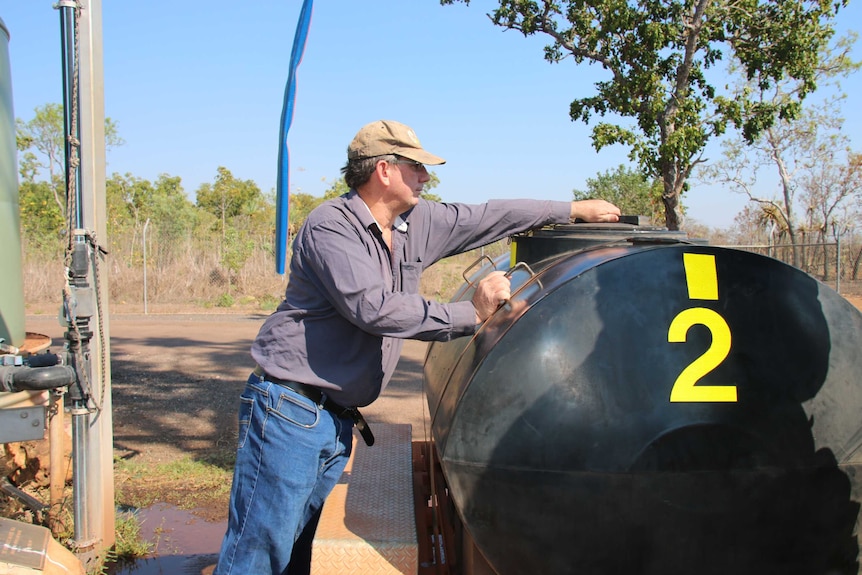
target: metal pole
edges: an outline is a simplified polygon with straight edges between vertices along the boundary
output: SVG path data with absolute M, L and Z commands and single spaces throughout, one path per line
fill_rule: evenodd
M 107 269 L 105 252 L 98 247 L 107 243 L 107 215 L 105 186 L 106 182 L 104 84 L 102 40 L 102 0 L 79 0 L 82 7 L 80 21 L 80 107 L 82 200 L 81 207 L 84 228 L 91 232 L 95 246 L 90 254 L 91 276 L 94 280 L 92 290 L 96 304 L 93 317 L 97 336 L 90 350 L 91 386 L 93 409 L 86 439 L 89 454 L 87 474 L 88 478 L 87 491 L 90 534 L 96 542 L 92 553 L 97 556 L 114 545 L 115 539 L 114 521 L 115 517 L 113 470 L 113 434 L 110 367 L 110 343 L 108 302 L 109 290 L 107 278 L 98 271 Z
M 86 241 L 81 229 L 83 225 L 78 146 L 80 142 L 78 84 L 78 25 L 77 2 L 73 0 L 61 0 L 57 5 L 60 15 L 63 91 L 65 175 L 70 241 L 67 268 L 69 289 L 64 300 L 67 326 L 66 339 L 71 362 L 77 372 L 77 382 L 70 387 L 69 396 L 71 403 L 73 451 L 73 509 L 75 542 L 78 549 L 92 548 L 93 544 L 86 510 L 89 505 L 87 498 L 87 451 L 86 440 L 89 424 L 88 397 L 89 393 L 86 384 L 89 380 L 88 347 L 89 332 L 87 322 L 91 314 L 87 278 L 89 266 Z
M 73 0 L 60 0 L 56 6 L 60 14 L 63 103 L 64 117 L 64 153 L 67 160 L 75 155 L 72 137 L 76 141 L 80 140 L 79 123 L 73 120 L 72 110 L 80 107 L 76 92 L 73 88 L 76 81 L 77 72 L 75 62 L 77 44 L 76 29 L 76 18 L 77 2 Z M 80 173 L 75 165 L 72 169 L 65 169 L 66 189 L 80 190 Z M 79 227 L 82 218 L 80 202 L 75 202 L 76 211 L 74 215 L 70 214 L 66 217 L 74 217 L 75 227 Z
M 99 263 L 105 258 L 97 239 L 106 237 L 104 111 L 100 0 L 61 0 L 56 6 L 60 11 L 64 61 L 64 115 L 66 119 L 67 199 L 70 241 L 67 254 L 67 288 L 64 293 L 64 308 L 67 323 L 66 342 L 69 357 L 77 376 L 68 393 L 72 414 L 73 459 L 74 544 L 79 558 L 88 567 L 98 562 L 100 555 L 115 543 L 111 404 L 107 315 L 107 287 L 99 276 Z M 98 345 L 91 345 L 94 334 Z

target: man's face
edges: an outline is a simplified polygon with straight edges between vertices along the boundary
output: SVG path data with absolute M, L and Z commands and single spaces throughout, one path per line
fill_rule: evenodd
M 423 164 L 404 158 L 391 163 L 395 168 L 392 172 L 393 184 L 391 188 L 394 192 L 393 199 L 402 201 L 405 206 L 405 211 L 411 207 L 416 205 L 425 185 L 430 179 L 428 172 Z

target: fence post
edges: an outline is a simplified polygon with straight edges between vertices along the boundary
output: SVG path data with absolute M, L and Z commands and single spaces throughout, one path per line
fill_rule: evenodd
M 836 292 L 840 294 L 841 293 L 840 288 L 841 266 L 841 235 L 839 232 L 836 236 L 836 249 L 837 253 L 836 272 Z
M 147 229 L 150 222 L 148 217 L 143 228 L 142 238 L 143 240 L 143 292 L 144 314 L 148 314 L 147 277 Z

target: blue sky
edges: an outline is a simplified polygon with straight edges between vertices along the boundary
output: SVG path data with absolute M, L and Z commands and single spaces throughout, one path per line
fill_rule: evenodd
M 577 66 L 570 60 L 552 66 L 542 59 L 543 40 L 494 27 L 486 16 L 498 2 L 486 0 L 444 7 L 436 0 L 317 0 L 304 57 L 298 71 L 294 120 L 289 134 L 291 190 L 320 196 L 338 176 L 349 141 L 362 125 L 378 119 L 395 119 L 413 126 L 426 148 L 448 160 L 435 170 L 442 183 L 435 191 L 446 201 L 480 202 L 492 198 L 528 197 L 567 200 L 573 189 L 586 189 L 586 180 L 628 161 L 622 146 L 594 152 L 586 125 L 568 120 L 569 101 L 593 93 L 593 82 L 605 78 L 596 66 Z M 213 181 L 218 166 L 226 166 L 237 178 L 254 180 L 266 193 L 276 186 L 278 133 L 289 61 L 301 0 L 268 0 L 187 2 L 102 0 L 106 114 L 116 122 L 125 145 L 108 153 L 108 170 L 153 180 L 163 173 L 180 177 L 190 198 L 201 183 Z M 11 35 L 10 48 L 15 116 L 29 121 L 36 106 L 62 101 L 59 19 L 54 0 L 20 0 L 4 3 L 0 15 Z M 684 199 L 690 217 L 712 227 L 728 227 L 745 202 L 742 196 L 713 187 L 695 186 Z M 845 130 L 858 150 L 862 133 L 862 79 L 858 74 L 842 83 L 848 95 Z M 841 29 L 862 20 L 862 9 L 853 1 L 840 17 Z M 720 149 L 711 146 L 709 157 L 718 158 Z

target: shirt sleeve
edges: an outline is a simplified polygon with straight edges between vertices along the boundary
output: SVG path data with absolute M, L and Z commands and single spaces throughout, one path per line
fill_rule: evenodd
M 424 243 L 423 249 L 428 265 L 443 258 L 480 247 L 520 232 L 550 224 L 569 223 L 571 202 L 523 199 L 515 200 L 492 200 L 483 204 L 439 203 L 422 200 L 425 209 L 415 211 L 410 217 L 410 225 L 419 228 L 416 232 L 416 240 Z
M 292 272 L 291 283 L 295 280 L 311 282 L 315 289 L 297 290 L 294 294 L 324 294 L 325 302 L 304 301 L 295 303 L 310 314 L 326 314 L 328 307 L 365 332 L 379 336 L 428 340 L 446 340 L 473 333 L 475 329 L 475 309 L 470 301 L 449 303 L 442 303 L 426 300 L 420 294 L 393 290 L 390 262 L 382 260 L 386 252 L 378 249 L 371 231 L 350 225 L 346 220 L 329 219 L 307 229 L 300 248 L 302 265 L 296 278 Z

